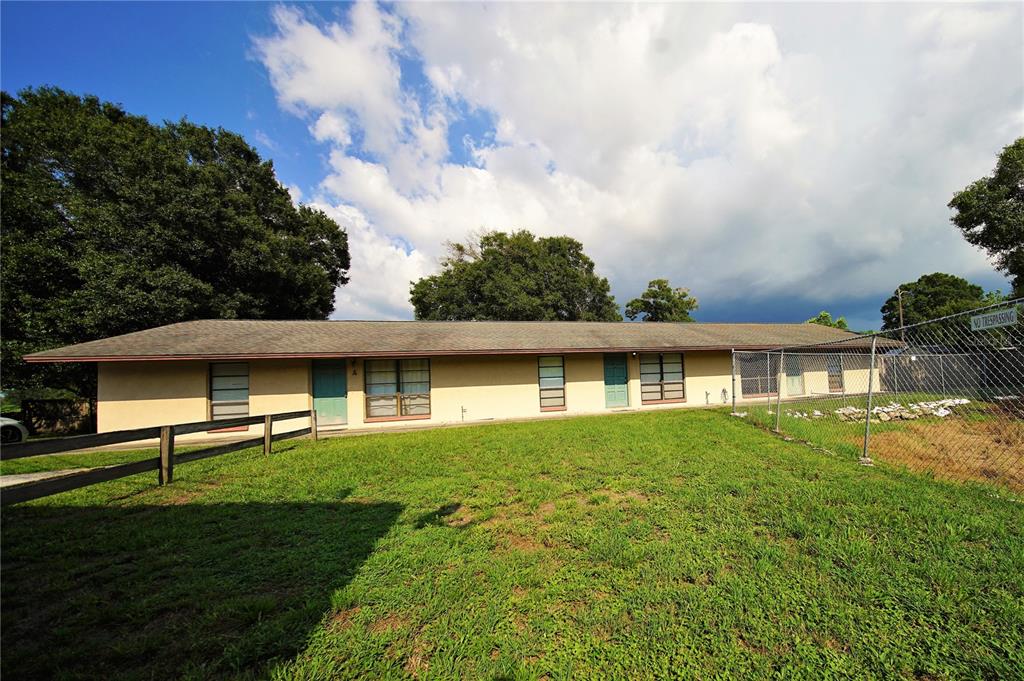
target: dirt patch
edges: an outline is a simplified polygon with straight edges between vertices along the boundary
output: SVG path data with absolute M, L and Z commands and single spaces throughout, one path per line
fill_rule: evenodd
M 1017 491 L 1024 491 L 1024 423 L 995 420 L 976 421 L 949 418 L 938 423 L 912 423 L 901 429 L 871 435 L 870 456 L 880 461 L 905 465 L 912 471 L 929 471 L 942 478 L 963 481 L 999 482 Z
M 515 534 L 508 535 L 509 546 L 512 550 L 529 552 L 536 551 L 543 549 L 544 545 L 531 537 Z
M 463 509 L 461 512 L 453 515 L 448 518 L 446 524 L 452 527 L 465 527 L 474 521 L 474 515 L 467 510 Z
M 370 625 L 369 630 L 372 633 L 383 633 L 392 631 L 403 627 L 407 624 L 407 619 L 399 615 L 391 614 L 377 620 Z
M 576 496 L 585 503 L 590 504 L 600 504 L 606 499 L 612 503 L 621 504 L 631 502 L 642 503 L 646 503 L 650 500 L 650 496 L 634 489 L 622 492 L 605 488 L 595 490 L 581 493 Z
M 429 666 L 429 651 L 426 645 L 421 643 L 417 643 L 408 657 L 403 667 L 405 672 L 415 678 L 418 678 L 428 670 Z
M 328 622 L 328 628 L 334 631 L 340 631 L 346 629 L 351 626 L 351 622 L 361 609 L 358 605 L 338 612 L 331 616 Z
M 555 503 L 551 501 L 541 504 L 538 508 L 538 512 L 543 515 L 547 516 L 551 514 L 555 511 Z

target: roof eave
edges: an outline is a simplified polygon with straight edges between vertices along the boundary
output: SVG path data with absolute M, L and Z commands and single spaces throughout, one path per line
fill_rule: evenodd
M 428 351 L 378 351 L 295 353 L 241 353 L 235 354 L 213 353 L 188 354 L 126 355 L 48 356 L 43 353 L 35 353 L 22 358 L 29 363 L 67 363 L 157 361 L 183 361 L 196 360 L 215 361 L 281 359 L 319 359 L 454 356 L 568 354 L 588 354 L 626 352 L 645 353 L 717 351 L 739 350 L 744 351 L 773 350 L 780 346 L 767 344 L 751 345 L 721 345 L 652 347 L 648 346 L 573 348 L 560 347 L 523 349 L 438 350 Z

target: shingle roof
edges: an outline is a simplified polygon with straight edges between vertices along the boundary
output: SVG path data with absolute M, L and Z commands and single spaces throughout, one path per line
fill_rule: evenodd
M 152 359 L 367 356 L 489 354 L 556 352 L 648 351 L 718 349 L 762 349 L 793 345 L 809 345 L 858 338 L 855 334 L 815 324 L 628 323 L 622 322 L 497 322 L 200 320 L 184 322 L 27 355 L 27 362 L 80 361 L 106 361 Z

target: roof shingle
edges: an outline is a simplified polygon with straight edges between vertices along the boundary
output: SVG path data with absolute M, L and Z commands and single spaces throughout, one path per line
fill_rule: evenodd
M 546 322 L 319 321 L 199 320 L 179 323 L 26 355 L 27 362 L 112 361 L 154 359 L 367 356 L 599 352 L 606 351 L 647 351 L 719 349 L 763 349 L 797 345 L 809 345 L 854 339 L 856 334 L 815 324 Z

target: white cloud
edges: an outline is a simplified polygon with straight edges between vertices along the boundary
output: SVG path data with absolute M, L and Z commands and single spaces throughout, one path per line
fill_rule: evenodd
M 284 185 L 290 196 L 293 203 L 297 205 L 300 203 L 303 196 L 303 192 L 301 188 L 297 185 L 289 184 Z
M 298 113 L 313 112 L 319 115 L 310 132 L 320 141 L 331 140 L 343 148 L 352 144 L 351 129 L 355 125 L 362 134 L 361 149 L 390 162 L 393 181 L 404 191 L 418 191 L 432 184 L 438 163 L 446 156 L 446 119 L 437 111 L 423 111 L 416 97 L 402 89 L 399 55 L 402 20 L 367 1 L 352 6 L 347 27 L 337 23 L 320 26 L 309 20 L 300 9 L 277 5 L 272 14 L 277 31 L 272 35 L 254 40 L 256 54 L 268 70 L 279 101 L 283 106 Z
M 316 140 L 323 142 L 328 141 L 335 143 L 341 149 L 348 147 L 352 141 L 349 124 L 344 117 L 333 111 L 326 111 L 320 115 L 315 124 L 310 127 L 310 131 Z
M 256 42 L 282 106 L 313 115 L 312 136 L 334 146 L 321 197 L 352 231 L 353 279 L 339 294 L 339 315 L 409 315 L 408 281 L 434 270 L 443 242 L 475 230 L 528 228 L 539 234 L 569 234 L 580 239 L 610 280 L 621 303 L 652 278 L 662 276 L 692 289 L 702 301 L 798 297 L 819 299 L 888 293 L 898 283 L 938 269 L 973 277 L 990 271 L 990 264 L 949 226 L 946 204 L 953 192 L 990 170 L 999 149 L 1024 132 L 1024 73 L 1014 67 L 1023 52 L 1019 6 L 623 5 L 408 4 L 391 13 L 365 3 L 353 6 L 348 25 L 316 23 L 295 9 L 274 9 L 275 33 Z M 488 110 L 496 122 L 495 146 L 475 146 L 472 167 L 448 161 L 448 126 L 465 110 Z M 418 59 L 431 88 L 414 94 L 402 83 L 402 59 Z
M 362 212 L 350 206 L 314 202 L 311 206 L 323 210 L 347 231 L 350 249 L 355 254 L 349 274 L 350 284 L 338 289 L 335 300 L 335 317 L 349 319 L 395 319 L 408 318 L 409 282 L 430 273 L 431 267 L 424 256 L 417 251 L 408 252 L 401 242 L 385 237 L 372 227 Z

